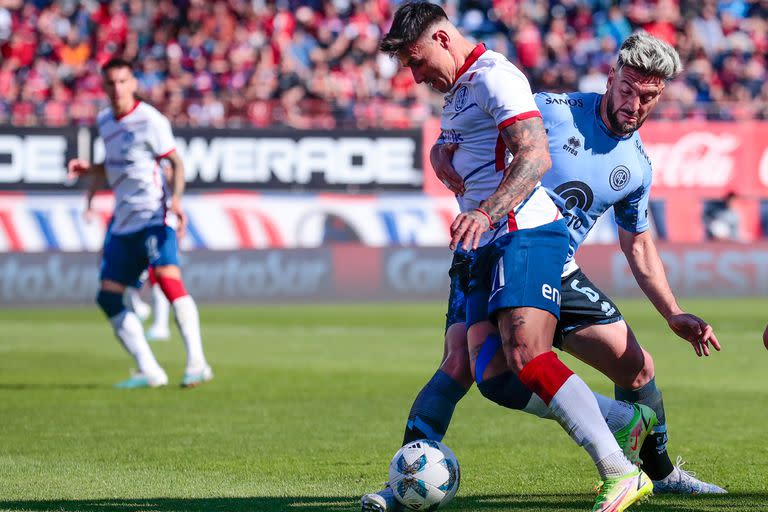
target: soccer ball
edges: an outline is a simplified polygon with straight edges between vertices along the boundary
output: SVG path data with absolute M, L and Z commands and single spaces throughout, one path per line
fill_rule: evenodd
M 426 439 L 422 439 L 410 443 L 402 447 L 394 456 L 389 467 L 389 485 L 398 501 L 410 509 L 421 511 L 435 510 L 448 503 L 454 496 L 459 488 L 460 478 L 460 470 L 458 462 L 452 451 L 442 443 Z

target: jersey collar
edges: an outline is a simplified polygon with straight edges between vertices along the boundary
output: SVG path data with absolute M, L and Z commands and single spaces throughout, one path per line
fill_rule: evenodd
M 456 76 L 456 80 L 452 86 L 452 88 L 456 86 L 460 77 L 478 60 L 481 55 L 487 51 L 486 46 L 482 43 L 478 44 L 475 47 L 469 55 L 465 62 L 459 69 Z
M 140 101 L 139 100 L 135 100 L 135 102 L 133 106 L 129 111 L 124 114 L 120 116 L 115 116 L 115 121 L 119 121 L 123 119 L 135 111 L 138 107 L 140 103 Z

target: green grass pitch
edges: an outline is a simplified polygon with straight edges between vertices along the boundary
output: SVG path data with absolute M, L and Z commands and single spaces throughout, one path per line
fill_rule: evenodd
M 179 389 L 184 357 L 180 338 L 152 345 L 174 385 L 158 390 L 119 391 L 110 386 L 128 375 L 131 364 L 97 308 L 61 310 L 0 310 L 0 510 L 73 512 L 344 511 L 358 510 L 359 495 L 377 489 L 385 481 L 388 462 L 400 444 L 404 421 L 415 394 L 435 370 L 442 352 L 442 304 L 201 307 L 201 316 L 207 353 L 216 375 L 214 382 L 194 390 Z M 716 300 L 683 302 L 690 309 L 711 321 L 725 349 L 706 360 L 697 358 L 689 345 L 676 338 L 644 301 L 620 301 L 624 313 L 643 344 L 655 355 L 658 383 L 665 393 L 672 458 L 680 454 L 700 477 L 726 487 L 731 494 L 717 497 L 655 497 L 631 510 L 646 511 L 768 511 L 768 354 L 760 340 L 768 315 L 768 300 Z M 588 458 L 556 424 L 497 407 L 472 390 L 458 407 L 445 441 L 455 452 L 462 466 L 462 488 L 447 510 L 480 512 L 515 511 L 590 511 L 596 474 Z M 611 395 L 612 387 L 606 379 L 566 355 L 564 359 L 596 390 Z

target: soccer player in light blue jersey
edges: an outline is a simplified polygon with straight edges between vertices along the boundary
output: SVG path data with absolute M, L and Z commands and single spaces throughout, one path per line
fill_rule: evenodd
M 666 417 L 661 394 L 656 385 L 653 358 L 640 345 L 613 302 L 586 277 L 574 260 L 574 255 L 599 217 L 612 207 L 618 227 L 619 243 L 642 290 L 676 334 L 690 343 L 698 356 L 710 356 L 710 347 L 721 349 L 712 327 L 698 317 L 683 311 L 672 293 L 649 229 L 648 204 L 653 168 L 637 131 L 658 101 L 667 81 L 682 71 L 679 57 L 672 47 L 649 34 L 639 33 L 629 37 L 621 46 L 617 64 L 610 72 L 605 94 L 568 93 L 562 94 L 538 93 L 535 97 L 547 130 L 553 166 L 541 180 L 566 218 L 571 237 L 569 256 L 563 271 L 561 313 L 555 345 L 598 369 L 614 382 L 616 399 L 645 404 L 654 409 L 659 421 L 640 454 L 644 469 L 654 481 L 654 492 L 692 493 L 725 493 L 722 488 L 701 481 L 671 462 L 667 453 Z M 464 194 L 464 186 L 451 163 L 453 144 L 433 147 L 432 160 L 438 177 L 457 195 Z M 457 323 L 463 320 L 455 302 L 460 302 L 460 287 L 453 281 L 449 315 Z M 504 405 L 513 406 L 525 403 L 529 392 L 521 394 L 516 386 Z M 448 366 L 453 369 L 462 366 L 454 361 Z
M 552 166 L 541 181 L 566 218 L 570 234 L 570 251 L 562 273 L 560 317 L 554 345 L 597 368 L 615 383 L 616 398 L 651 406 L 659 422 L 641 450 L 642 467 L 654 481 L 654 491 L 685 494 L 722 493 L 726 490 L 699 480 L 670 461 L 666 448 L 666 419 L 661 393 L 656 386 L 653 359 L 639 344 L 614 303 L 595 286 L 576 265 L 573 256 L 598 218 L 613 206 L 619 228 L 620 245 L 642 290 L 678 336 L 690 342 L 698 356 L 710 354 L 710 347 L 721 349 L 713 330 L 705 321 L 680 309 L 669 286 L 649 229 L 647 209 L 652 167 L 637 131 L 660 98 L 666 82 L 681 72 L 680 58 L 672 47 L 654 37 L 640 33 L 629 37 L 622 45 L 616 66 L 610 71 L 606 94 L 536 94 L 536 101 L 547 129 Z M 451 285 L 447 315 L 444 356 L 439 370 L 442 380 L 428 382 L 415 399 L 406 426 L 404 443 L 424 437 L 440 440 L 445 435 L 455 406 L 472 383 L 472 365 L 491 364 L 501 358 L 498 347 L 486 346 L 473 358 L 466 350 L 468 274 L 473 256 L 458 250 L 450 271 Z M 501 405 L 546 417 L 548 413 L 541 400 L 509 372 L 477 383 Z M 452 164 L 453 153 L 461 144 L 436 144 L 429 155 L 438 178 L 460 198 L 466 193 L 468 186 Z M 601 408 L 609 427 L 616 428 L 618 408 Z M 387 500 L 387 511 L 400 509 L 395 502 Z M 386 489 L 378 494 L 387 498 Z

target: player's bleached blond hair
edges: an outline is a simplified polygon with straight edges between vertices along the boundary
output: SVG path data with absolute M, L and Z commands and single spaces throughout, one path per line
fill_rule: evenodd
M 637 32 L 626 39 L 619 50 L 618 61 L 618 69 L 624 66 L 629 66 L 645 74 L 661 77 L 665 80 L 670 80 L 679 74 L 682 70 L 682 64 L 678 52 L 670 45 L 664 41 L 645 32 Z

